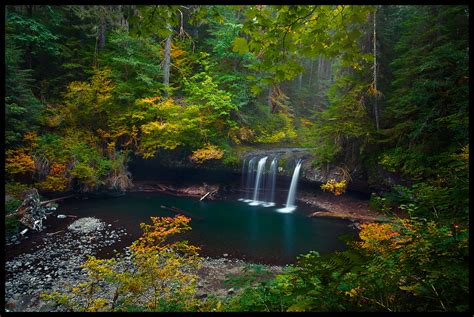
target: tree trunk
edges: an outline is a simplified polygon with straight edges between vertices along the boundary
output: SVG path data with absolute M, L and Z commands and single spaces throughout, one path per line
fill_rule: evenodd
M 320 99 L 319 97 L 320 93 L 320 89 L 321 85 L 320 86 L 321 78 L 322 62 L 322 58 L 320 54 L 318 57 L 318 64 L 316 72 L 316 83 L 315 92 L 316 90 L 315 99 L 315 105 L 318 106 L 319 106 Z
M 273 85 L 270 85 L 269 90 L 267 102 L 268 102 L 268 105 L 271 111 L 273 110 L 272 93 L 273 95 Z
M 119 14 L 120 18 L 119 24 L 129 33 L 128 12 L 130 11 L 129 7 L 120 5 L 118 6 L 119 10 Z
M 373 50 L 374 62 L 373 69 L 374 91 L 374 109 L 376 125 L 376 130 L 379 131 L 379 115 L 377 99 L 378 95 L 377 86 L 377 65 L 376 44 L 376 10 L 373 15 Z
M 328 60 L 328 79 L 330 85 L 332 82 L 332 60 L 330 60 L 332 59 Z
M 312 59 L 311 58 L 310 69 L 308 84 L 309 88 L 311 88 L 312 81 L 313 69 L 313 64 L 314 60 Z
M 171 44 L 172 34 L 170 34 L 167 38 L 165 44 L 164 54 L 163 69 L 163 83 L 165 87 L 165 95 L 168 96 L 168 91 L 170 76 L 170 62 Z M 171 29 L 171 26 L 167 25 L 169 26 L 167 27 Z
M 32 46 L 29 40 L 26 52 L 26 56 L 27 64 L 29 69 L 32 69 Z M 33 13 L 33 5 L 28 5 L 27 8 L 28 16 L 31 20 L 32 19 Z
M 98 46 L 98 50 L 102 50 L 105 46 L 106 25 L 105 16 L 105 12 L 104 12 L 100 15 L 99 22 L 99 33 Z
M 303 75 L 303 71 L 299 74 L 298 79 L 298 89 L 301 90 L 302 86 Z

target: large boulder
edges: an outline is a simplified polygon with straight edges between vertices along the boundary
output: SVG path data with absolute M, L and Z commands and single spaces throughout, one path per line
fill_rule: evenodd
M 28 190 L 23 193 L 23 201 L 21 205 L 16 209 L 17 215 L 18 213 L 20 223 L 29 228 L 32 229 L 42 230 L 42 220 L 46 218 L 46 214 L 47 208 L 41 204 L 39 195 L 37 189 L 33 188 L 33 189 Z

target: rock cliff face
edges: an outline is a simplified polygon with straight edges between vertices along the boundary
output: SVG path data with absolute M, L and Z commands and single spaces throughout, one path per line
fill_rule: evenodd
M 275 156 L 278 160 L 278 175 L 291 177 L 292 173 L 297 161 L 301 159 L 302 161 L 300 176 L 300 180 L 309 182 L 322 183 L 326 182 L 331 179 L 341 180 L 343 176 L 343 171 L 340 169 L 328 167 L 329 168 L 320 168 L 313 165 L 314 159 L 310 151 L 312 149 L 304 148 L 275 148 L 277 149 L 248 151 L 241 156 L 241 165 L 245 160 L 246 162 L 253 157 L 262 157 L 267 156 L 272 160 Z M 362 189 L 360 182 L 356 182 L 357 191 L 358 190 Z M 354 171 L 352 178 L 357 177 L 361 175 L 357 175 L 357 171 Z
M 243 163 L 247 164 L 252 157 L 260 158 L 268 156 L 267 163 L 276 157 L 278 161 L 278 169 L 277 176 L 291 177 L 297 161 L 301 158 L 302 162 L 300 177 L 300 181 L 306 181 L 318 185 L 332 179 L 341 180 L 345 171 L 336 167 L 317 167 L 311 163 L 315 161 L 310 148 L 274 148 L 272 149 L 249 149 L 238 154 L 238 160 L 234 160 L 232 164 L 226 164 L 221 160 L 211 160 L 201 164 L 195 164 L 179 153 L 161 153 L 154 159 L 147 160 L 139 158 L 132 160 L 130 167 L 134 179 L 161 180 L 175 178 L 177 171 L 187 183 L 194 181 L 201 183 L 205 181 L 212 183 L 232 183 L 241 175 Z M 368 193 L 375 191 L 384 190 L 399 182 L 397 176 L 378 167 L 368 173 L 359 168 L 349 171 L 350 179 L 348 189 Z

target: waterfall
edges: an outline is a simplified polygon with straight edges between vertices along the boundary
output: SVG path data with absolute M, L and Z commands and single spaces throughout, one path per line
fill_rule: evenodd
M 246 178 L 246 186 L 245 190 L 246 190 L 245 198 L 244 202 L 249 202 L 253 201 L 250 199 L 250 193 L 251 185 L 253 184 L 254 176 L 254 170 L 255 162 L 257 158 L 255 157 L 254 157 L 249 160 L 249 162 Z
M 244 158 L 242 166 L 242 172 L 241 187 L 244 188 L 245 186 L 245 172 L 246 160 L 248 159 Z
M 253 201 L 249 204 L 254 206 L 256 205 L 259 205 L 260 203 L 258 200 L 258 194 L 261 181 L 263 172 L 265 165 L 266 161 L 268 157 L 264 157 L 259 160 L 257 170 L 255 185 L 253 197 Z
M 278 159 L 274 158 L 271 163 L 270 168 L 270 174 L 268 180 L 268 184 L 266 192 L 266 203 L 262 206 L 267 207 L 271 207 L 275 205 L 274 199 L 275 191 L 276 174 L 277 168 L 277 160 Z
M 281 208 L 277 210 L 280 212 L 286 213 L 291 212 L 296 209 L 296 205 L 294 205 L 295 201 L 296 191 L 299 173 L 301 166 L 301 160 L 299 160 L 296 165 L 292 178 L 285 208 Z
M 245 166 L 246 168 L 246 163 L 247 159 L 245 158 L 244 158 L 242 166 L 241 186 L 242 191 L 245 193 L 246 189 L 246 185 L 245 180 L 246 182 L 246 177 L 245 173 L 246 171 Z M 244 198 L 240 198 L 237 200 L 242 201 L 244 200 Z

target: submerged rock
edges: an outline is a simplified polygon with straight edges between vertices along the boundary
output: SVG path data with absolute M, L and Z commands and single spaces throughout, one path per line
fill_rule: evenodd
M 93 217 L 84 217 L 86 218 L 81 218 L 75 221 L 71 224 L 68 227 L 68 229 L 76 232 L 87 233 L 94 231 L 98 231 L 102 230 L 105 226 L 105 224 L 98 219 Z

